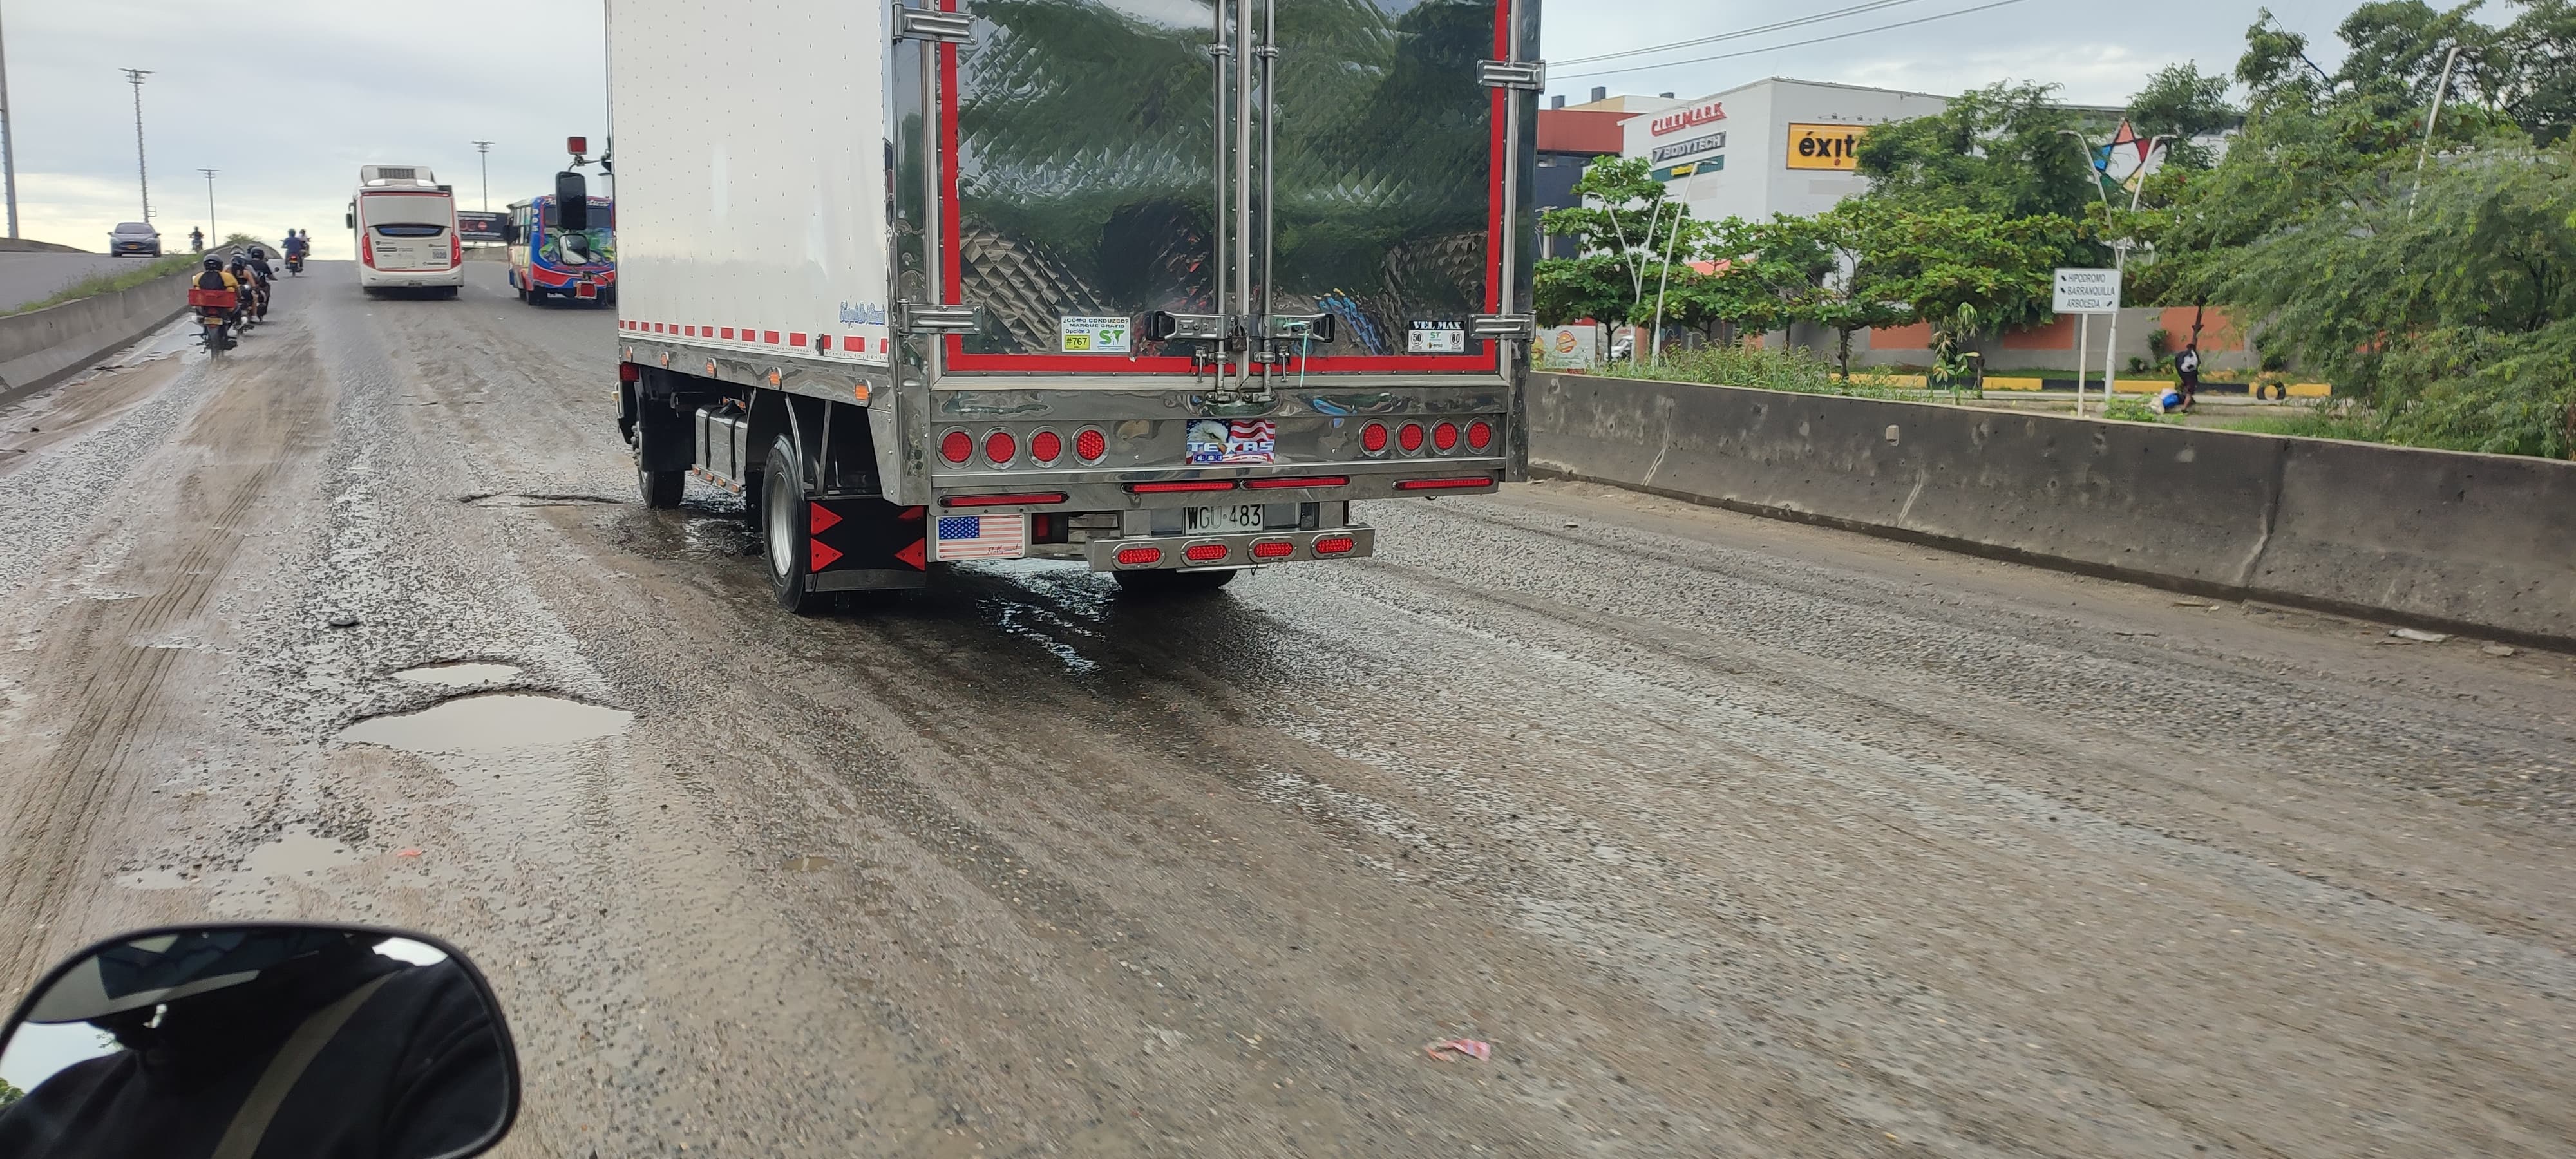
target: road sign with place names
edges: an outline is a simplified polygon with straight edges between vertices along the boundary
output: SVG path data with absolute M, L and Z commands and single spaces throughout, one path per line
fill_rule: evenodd
M 2057 268 L 2055 272 L 2053 312 L 2060 314 L 2116 313 L 2120 308 L 2120 275 L 2117 270 L 2106 268 Z

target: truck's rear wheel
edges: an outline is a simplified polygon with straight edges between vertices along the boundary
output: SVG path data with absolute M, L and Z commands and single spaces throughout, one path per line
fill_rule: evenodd
M 773 592 L 780 606 L 794 614 L 809 616 L 827 611 L 832 601 L 831 595 L 809 591 L 808 505 L 802 489 L 795 443 L 783 434 L 772 443 L 761 478 L 760 525 L 765 561 Z
M 1131 571 L 1114 573 L 1124 590 L 1140 594 L 1175 595 L 1212 592 L 1233 581 L 1241 573 L 1239 569 L 1203 571 Z

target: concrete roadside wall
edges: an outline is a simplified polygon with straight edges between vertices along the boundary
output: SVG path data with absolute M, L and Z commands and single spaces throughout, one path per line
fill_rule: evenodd
M 189 274 L 178 274 L 121 291 L 84 298 L 24 314 L 0 317 L 0 395 L 14 395 L 43 387 L 81 369 L 174 318 L 185 309 Z
M 2576 464 L 1943 406 L 1570 375 L 1535 374 L 1529 390 L 1532 471 L 2206 594 L 2256 598 L 2564 644 L 2576 641 Z

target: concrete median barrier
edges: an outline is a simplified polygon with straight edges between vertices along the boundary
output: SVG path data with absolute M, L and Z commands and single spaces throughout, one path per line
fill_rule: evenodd
M 23 314 L 0 317 L 0 399 L 34 391 L 79 371 L 99 358 L 137 340 L 184 311 L 189 274 L 178 274 L 124 290 L 83 298 Z
M 1689 500 L 2207 594 L 2260 598 L 2553 642 L 2576 642 L 2576 464 L 1913 403 L 1540 373 L 1529 391 L 1533 472 L 1598 481 Z

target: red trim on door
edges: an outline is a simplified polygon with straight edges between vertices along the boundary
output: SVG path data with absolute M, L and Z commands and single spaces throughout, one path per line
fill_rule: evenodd
M 945 42 L 938 46 L 938 62 L 942 205 L 943 303 L 956 304 L 962 299 L 962 274 L 959 245 L 960 213 L 958 202 L 958 46 Z M 1104 373 L 1189 374 L 1196 370 L 1190 358 L 1179 356 L 1112 358 L 1047 354 L 967 354 L 963 349 L 963 335 L 945 335 L 945 363 L 949 369 L 963 371 L 1086 371 Z M 1504 156 L 1504 127 L 1509 89 L 1493 90 L 1489 118 L 1489 221 L 1484 308 L 1488 314 L 1500 310 L 1502 237 L 1511 224 L 1502 220 L 1503 191 L 1509 159 Z M 1499 353 L 1490 342 L 1482 355 L 1404 355 L 1321 357 L 1308 360 L 1304 368 L 1312 372 L 1484 371 L 1497 369 Z M 1511 0 L 1495 0 L 1494 50 L 1497 60 L 1508 57 Z M 939 11 L 958 12 L 958 0 L 939 0 Z

